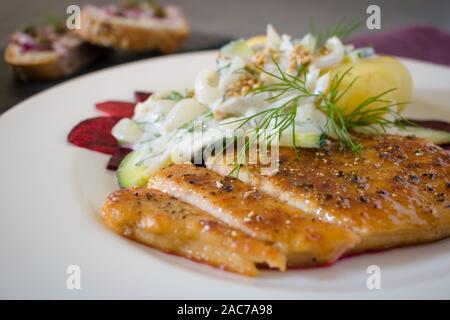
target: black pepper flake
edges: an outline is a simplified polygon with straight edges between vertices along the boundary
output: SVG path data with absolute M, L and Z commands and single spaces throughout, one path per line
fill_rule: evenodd
M 314 189 L 314 188 L 313 184 L 309 183 L 304 183 L 302 187 L 306 190 Z
M 406 168 L 411 169 L 420 168 L 422 166 L 421 163 L 418 163 L 413 162 L 406 164 Z
M 195 184 L 195 181 L 193 180 L 188 180 L 188 183 L 191 184 Z
M 344 177 L 345 175 L 346 174 L 342 171 L 338 171 L 336 174 L 336 176 L 340 177 Z
M 440 192 L 438 193 L 436 193 L 436 200 L 441 202 L 445 200 L 445 196 L 444 193 Z
M 381 209 L 382 207 L 380 203 L 379 202 L 375 202 L 373 207 L 376 209 Z
M 367 203 L 369 201 L 367 197 L 364 195 L 360 195 L 359 197 L 359 201 L 362 203 Z
M 228 192 L 231 192 L 233 189 L 231 185 L 225 185 L 221 188 L 224 190 Z
M 394 176 L 394 181 L 399 182 L 403 182 L 403 177 L 399 175 L 395 175 L 397 176 Z
M 444 160 L 441 158 L 439 157 L 433 160 L 433 164 L 439 167 L 444 167 L 446 164 Z
M 427 183 L 426 185 L 425 183 L 425 189 L 426 191 L 433 192 L 434 190 L 433 186 L 432 185 Z
M 378 154 L 379 158 L 384 159 L 388 158 L 389 157 L 389 153 L 387 152 L 382 152 Z
M 408 177 L 408 181 L 411 183 L 416 184 L 416 185 L 420 183 L 420 178 L 416 175 L 409 175 Z
M 366 182 L 367 180 L 366 178 L 356 175 L 358 174 L 353 173 L 350 180 L 353 182 L 361 184 Z
M 333 195 L 330 193 L 326 193 L 324 196 L 326 200 L 329 200 L 333 198 Z
M 450 188 L 450 182 L 446 182 L 446 187 L 449 188 Z
M 422 174 L 423 177 L 427 177 L 431 180 L 434 180 L 437 176 L 437 174 L 435 173 L 430 172 Z
M 225 191 L 228 192 L 232 192 L 233 190 L 233 188 L 230 181 L 230 178 L 227 178 L 225 179 L 221 181 L 220 180 L 221 187 L 220 185 L 220 189 Z
M 360 183 L 359 185 L 358 183 L 358 188 L 360 189 L 367 190 L 369 187 L 369 185 L 364 183 Z

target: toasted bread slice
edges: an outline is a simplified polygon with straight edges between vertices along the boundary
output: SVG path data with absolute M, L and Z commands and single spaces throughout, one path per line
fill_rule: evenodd
M 284 271 L 286 264 L 286 258 L 280 251 L 269 244 L 252 238 L 237 230 L 233 229 L 199 209 L 156 190 L 142 189 L 122 189 L 111 194 L 104 203 L 102 211 L 102 216 L 107 225 L 119 234 L 160 250 L 182 256 L 195 261 L 203 262 L 218 268 L 250 276 L 257 275 L 257 264 L 264 264 Z
M 81 28 L 77 32 L 83 39 L 93 44 L 125 50 L 138 51 L 151 51 L 155 50 L 164 53 L 171 53 L 177 50 L 189 33 L 189 28 L 186 20 L 177 7 L 171 6 L 167 6 L 163 8 L 164 16 L 161 17 L 152 15 L 153 9 L 142 7 L 137 8 L 137 13 L 133 14 L 124 14 L 123 10 L 117 9 L 117 6 L 99 7 L 88 5 L 83 8 L 81 14 Z
M 69 32 L 57 35 L 53 34 L 51 39 L 46 39 L 50 43 L 44 47 L 40 46 L 33 47 L 33 37 L 21 32 L 17 32 L 12 35 L 11 40 L 7 46 L 4 56 L 5 61 L 9 64 L 21 80 L 44 80 L 60 78 L 71 74 L 77 71 L 97 58 L 104 50 L 93 46 L 83 41 L 73 33 Z M 25 42 L 20 42 L 24 37 L 32 44 Z

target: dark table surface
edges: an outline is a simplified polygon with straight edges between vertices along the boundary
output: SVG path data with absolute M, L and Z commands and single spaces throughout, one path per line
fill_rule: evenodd
M 310 19 L 314 20 L 316 25 L 330 25 L 342 18 L 355 21 L 363 21 L 367 18 L 366 9 L 374 1 L 368 0 L 350 0 L 342 1 L 330 0 L 320 1 L 298 0 L 226 0 L 162 0 L 158 2 L 176 4 L 182 7 L 190 23 L 192 32 L 181 50 L 183 52 L 217 48 L 232 38 L 249 36 L 264 33 L 266 24 L 271 23 L 281 31 L 298 36 L 306 32 Z M 433 25 L 445 30 L 450 30 L 450 1 L 446 0 L 425 1 L 421 0 L 402 0 L 396 1 L 380 0 L 375 2 L 381 7 L 382 30 L 372 31 L 362 27 L 356 34 L 368 34 L 387 31 L 401 26 L 422 23 Z M 120 0 L 24 0 L 4 1 L 0 2 L 0 48 L 4 47 L 11 32 L 26 25 L 42 22 L 50 15 L 64 15 L 66 9 L 69 4 L 98 3 L 112 3 Z M 0 114 L 17 103 L 34 94 L 68 79 L 46 82 L 22 83 L 15 78 L 1 58 L 0 67 Z M 139 59 L 154 57 L 155 53 L 136 54 L 112 52 L 92 66 L 81 71 L 76 76 L 111 66 Z
M 127 62 L 159 56 L 157 53 L 131 53 L 115 51 L 111 50 L 94 64 L 83 69 L 71 76 L 56 80 L 48 81 L 23 82 L 16 78 L 11 70 L 9 70 L 9 66 L 2 60 L 0 64 L 0 114 L 7 110 L 16 104 L 32 95 L 64 81 L 78 76 L 98 70 Z M 186 41 L 179 52 L 186 52 L 200 50 L 217 49 L 232 38 L 222 36 L 203 34 L 194 32 Z

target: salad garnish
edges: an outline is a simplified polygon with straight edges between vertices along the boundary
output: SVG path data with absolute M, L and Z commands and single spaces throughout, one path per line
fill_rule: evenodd
M 414 135 L 439 144 L 450 143 L 450 133 L 417 127 L 402 116 L 401 112 L 411 97 L 412 86 L 411 77 L 402 63 L 391 57 L 377 55 L 373 48 L 357 48 L 343 43 L 341 39 L 356 29 L 358 25 L 341 22 L 323 33 L 309 33 L 298 40 L 284 34 L 280 36 L 272 26 L 268 26 L 266 35 L 232 41 L 220 49 L 216 59 L 215 67 L 203 70 L 197 76 L 193 87 L 185 91 L 163 90 L 151 94 L 136 92 L 136 104 L 111 101 L 97 105 L 97 109 L 113 116 L 121 116 L 110 132 L 118 142 L 112 167 L 116 165 L 119 158 L 125 156 L 119 167 L 117 177 L 121 187 L 138 187 L 144 185 L 153 173 L 181 159 L 199 164 L 205 162 L 212 153 L 220 160 L 220 151 L 226 151 L 226 160 L 233 160 L 230 175 L 238 175 L 241 167 L 249 165 L 249 150 L 267 150 L 273 146 L 320 149 L 334 140 L 340 145 L 342 151 L 358 153 L 362 150 L 355 134 L 381 134 Z M 228 158 L 230 150 L 235 155 Z

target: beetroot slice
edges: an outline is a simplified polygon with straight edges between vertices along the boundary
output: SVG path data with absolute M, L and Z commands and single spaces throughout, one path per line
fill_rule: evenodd
M 82 121 L 72 129 L 68 136 L 68 142 L 79 147 L 103 153 L 113 155 L 118 151 L 119 146 L 115 138 L 112 136 L 111 131 L 113 127 L 121 118 L 119 117 L 97 117 Z
M 152 94 L 152 92 L 136 91 L 134 92 L 135 98 L 135 100 L 137 103 L 146 101 Z
M 118 148 L 116 152 L 110 159 L 107 165 L 107 169 L 109 170 L 116 171 L 118 168 L 120 164 L 127 154 L 131 152 L 133 150 L 126 148 Z
M 96 105 L 96 109 L 105 113 L 111 116 L 123 118 L 130 118 L 133 116 L 134 112 L 135 103 L 130 102 L 116 101 L 104 101 L 106 102 L 97 103 Z

